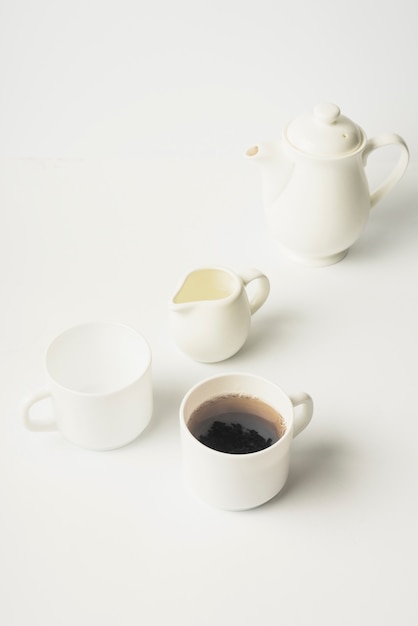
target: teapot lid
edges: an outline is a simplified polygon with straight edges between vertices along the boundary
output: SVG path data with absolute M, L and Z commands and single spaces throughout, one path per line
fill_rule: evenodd
M 362 130 L 350 119 L 342 115 L 338 106 L 331 103 L 322 103 L 315 107 L 312 114 L 306 114 L 298 117 L 287 125 L 285 135 L 292 146 L 301 151 L 311 155 L 327 157 L 334 156 L 341 156 L 352 152 L 359 148 L 363 140 Z

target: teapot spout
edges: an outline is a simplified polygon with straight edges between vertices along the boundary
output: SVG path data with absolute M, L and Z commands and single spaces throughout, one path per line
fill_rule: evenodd
M 265 209 L 275 202 L 288 183 L 292 173 L 293 167 L 293 163 L 285 154 L 281 143 L 277 142 L 267 142 L 252 146 L 245 152 L 246 156 L 257 161 L 260 165 L 262 180 L 262 197 Z

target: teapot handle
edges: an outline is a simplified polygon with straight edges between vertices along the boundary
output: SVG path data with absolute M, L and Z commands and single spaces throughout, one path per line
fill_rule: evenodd
M 372 151 L 378 148 L 396 144 L 401 148 L 401 153 L 397 163 L 386 179 L 370 196 L 371 207 L 373 207 L 391 190 L 404 174 L 408 165 L 409 159 L 409 150 L 403 138 L 396 134 L 383 134 L 368 140 L 363 153 L 363 165 L 366 165 L 368 157 Z

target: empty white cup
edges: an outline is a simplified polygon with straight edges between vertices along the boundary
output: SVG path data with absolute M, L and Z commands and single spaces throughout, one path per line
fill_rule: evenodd
M 116 323 L 94 322 L 80 325 L 66 330 L 52 342 L 46 352 L 45 363 L 47 384 L 45 388 L 35 393 L 23 403 L 21 411 L 25 426 L 32 432 L 58 430 L 71 442 L 84 448 L 95 450 L 108 450 L 121 447 L 134 440 L 145 428 L 151 419 L 153 407 L 151 368 L 151 351 L 147 342 L 142 335 L 132 328 Z M 33 405 L 46 398 L 52 398 L 53 416 L 48 423 L 35 419 L 31 412 Z

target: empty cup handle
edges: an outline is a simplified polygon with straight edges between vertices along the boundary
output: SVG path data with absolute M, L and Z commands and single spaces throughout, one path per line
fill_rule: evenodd
M 34 394 L 23 402 L 21 409 L 21 414 L 25 427 L 32 432 L 45 432 L 58 430 L 55 422 L 52 418 L 47 422 L 38 422 L 33 420 L 30 414 L 31 407 L 38 402 L 51 397 L 50 392 L 45 389 L 34 393 Z
M 270 283 L 266 275 L 256 269 L 249 269 L 241 273 L 240 276 L 243 282 L 244 286 L 246 286 L 253 281 L 257 281 L 254 286 L 255 290 L 253 295 L 249 302 L 251 315 L 252 315 L 265 303 L 270 291 Z
M 289 397 L 294 407 L 300 407 L 295 413 L 293 438 L 300 434 L 304 430 L 311 420 L 313 413 L 313 401 L 310 395 L 304 392 L 300 392 Z

